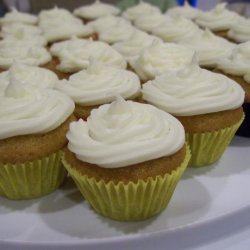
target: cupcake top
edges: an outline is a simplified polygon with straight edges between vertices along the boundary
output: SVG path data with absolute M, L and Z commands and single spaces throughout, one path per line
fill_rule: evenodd
M 189 64 L 191 62 L 194 52 L 193 50 L 177 44 L 167 43 L 163 43 L 157 40 L 155 40 L 150 46 L 143 49 L 137 59 L 130 60 L 130 64 L 143 81 L 152 79 L 156 76 L 162 74 L 166 70 L 177 71 Z
M 244 75 L 244 80 L 248 83 L 250 84 L 250 71 L 248 72 Z
M 156 27 L 152 30 L 152 34 L 158 36 L 164 40 L 162 41 L 169 42 L 176 42 L 187 39 L 193 40 L 192 38 L 198 34 L 196 33 L 200 33 L 202 32 L 198 27 L 198 26 L 191 21 L 185 18 L 179 17 L 170 17 L 166 18 L 165 16 L 166 21 Z
M 152 14 L 148 15 L 139 15 L 139 16 L 135 18 L 134 23 L 135 26 L 140 29 L 147 32 L 152 32 L 154 29 L 155 28 L 160 25 L 166 21 L 166 16 L 159 12 L 153 12 Z
M 239 17 L 237 13 L 226 9 L 226 3 L 219 3 L 215 8 L 210 11 L 206 12 L 201 12 L 197 15 L 196 19 L 196 23 L 202 27 L 207 28 L 214 31 L 228 30 L 231 26 L 237 19 Z
M 89 5 L 85 5 L 81 7 L 75 9 L 73 13 L 77 16 L 86 19 L 97 19 L 97 18 L 109 15 L 117 15 L 120 13 L 120 9 L 112 5 L 107 3 L 103 3 L 99 0 L 96 0 L 95 2 Z
M 110 102 L 114 100 L 114 93 L 120 95 L 125 99 L 129 98 L 133 98 L 139 95 L 140 91 L 140 82 L 138 76 L 132 72 L 123 69 L 119 69 L 104 65 L 95 61 L 91 61 L 91 62 L 87 69 L 79 72 L 70 76 L 69 80 L 63 80 L 57 85 L 57 89 L 62 91 L 69 96 L 78 104 L 82 106 L 89 106 L 102 104 Z
M 241 17 L 242 18 L 238 18 L 237 21 L 232 24 L 229 31 L 228 30 L 227 36 L 233 40 L 240 43 L 243 42 L 245 42 L 250 40 L 250 28 L 249 30 L 250 24 L 250 19 L 245 18 Z
M 105 64 L 107 64 L 117 68 L 126 68 L 126 62 L 124 58 L 117 51 L 107 44 L 99 41 L 94 41 L 90 40 L 80 39 L 74 37 L 70 40 L 53 44 L 50 50 L 51 54 L 58 57 L 61 63 L 57 67 L 60 71 L 67 72 L 76 72 L 82 69 L 86 69 L 89 65 L 89 61 L 91 57 Z
M 232 52 L 231 56 L 227 58 L 223 58 L 219 59 L 217 63 L 217 67 L 224 72 L 229 74 L 236 75 L 243 75 L 250 71 L 250 41 L 237 45 L 235 48 Z
M 136 31 L 126 40 L 121 42 L 115 43 L 112 47 L 115 49 L 124 56 L 126 60 L 129 60 L 135 57 L 138 57 L 142 49 L 151 45 L 153 41 L 158 39 L 160 41 L 157 37 L 150 35 L 142 31 Z
M 196 8 L 194 8 L 191 6 L 189 4 L 186 0 L 183 6 L 181 6 L 173 7 L 167 10 L 166 13 L 168 16 L 177 17 L 184 17 L 188 19 L 192 19 L 192 20 L 196 18 L 197 16 L 201 11 Z
M 142 15 L 146 16 L 150 16 L 152 14 L 156 12 L 160 13 L 161 12 L 159 8 L 156 6 L 154 6 L 141 0 L 140 0 L 138 4 L 129 8 L 125 11 L 123 12 L 122 16 L 127 19 L 132 21 L 136 19 L 138 16 Z
M 46 89 L 35 91 L 27 88 L 15 78 L 13 78 L 6 88 L 4 95 L 0 97 L 0 139 L 3 139 L 15 136 L 40 133 L 46 133 L 58 127 L 71 115 L 74 109 L 74 102 L 64 94 L 52 89 Z
M 226 110 L 235 109 L 241 106 L 244 100 L 245 94 L 242 88 L 237 83 L 223 75 L 203 69 L 201 69 L 197 64 L 194 63 L 177 72 L 173 72 L 169 71 L 160 76 L 156 77 L 157 78 L 144 84 L 142 89 L 143 99 L 150 103 L 151 103 L 163 110 L 177 116 L 189 116 L 222 111 Z
M 91 114 L 88 118 L 86 122 L 82 120 L 70 124 L 70 128 L 67 137 L 69 141 L 68 147 L 76 156 L 79 160 L 100 166 L 106 168 L 115 168 L 124 167 L 173 154 L 182 148 L 185 142 L 185 135 L 184 130 L 180 122 L 175 118 L 169 114 L 158 109 L 150 105 L 129 101 L 125 101 L 122 99 L 118 99 L 110 104 L 106 104 L 101 106 L 97 109 L 92 110 Z
M 59 19 L 74 18 L 74 17 L 71 13 L 71 12 L 66 9 L 62 8 L 58 8 L 56 5 L 55 7 L 50 9 L 44 10 L 41 11 L 38 16 L 39 26 L 45 22 L 46 25 L 46 21 L 50 21 L 55 19 Z
M 232 43 L 231 43 L 225 39 L 217 36 L 212 33 L 208 30 L 203 31 L 205 32 L 195 34 L 199 34 L 192 39 L 183 40 L 179 41 L 184 45 L 195 50 L 197 54 L 198 60 L 200 65 L 203 66 L 212 68 L 216 66 L 219 59 L 229 57 L 231 54 L 236 45 Z
M 12 10 L 10 12 L 6 13 L 4 17 L 0 18 L 0 25 L 8 23 L 22 23 L 26 24 L 35 25 L 36 24 L 38 20 L 36 16 L 31 14 L 25 13 L 20 12 L 14 8 L 12 8 Z
M 54 88 L 55 86 L 58 82 L 59 81 L 57 75 L 51 71 L 44 68 L 32 66 L 25 65 L 20 63 L 14 63 L 10 68 L 9 70 L 4 72 L 0 73 L 0 96 L 4 96 L 5 90 L 6 87 L 14 80 L 16 80 L 26 88 L 34 89 L 35 90 L 49 88 Z
M 41 65 L 43 65 L 47 63 L 51 60 L 51 56 L 50 54 L 45 48 L 32 45 L 26 45 L 25 43 L 15 42 L 11 41 L 13 42 L 5 42 L 0 44 L 0 68 L 3 69 L 7 69 L 15 62 L 19 62 L 24 64 L 36 66 Z

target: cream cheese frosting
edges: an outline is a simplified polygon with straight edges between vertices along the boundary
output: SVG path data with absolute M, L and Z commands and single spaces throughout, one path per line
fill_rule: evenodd
M 229 57 L 231 54 L 236 45 L 230 42 L 223 38 L 217 36 L 212 33 L 208 30 L 205 31 L 201 33 L 200 33 L 192 39 L 189 39 L 178 41 L 182 44 L 186 46 L 195 50 L 198 58 L 199 64 L 202 66 L 213 68 L 217 65 L 219 59 Z
M 85 5 L 81 7 L 75 9 L 73 12 L 76 16 L 86 19 L 96 19 L 103 16 L 112 15 L 117 15 L 120 13 L 120 9 L 110 4 L 101 2 L 100 0 L 96 0 L 95 2 L 89 5 Z
M 118 42 L 112 45 L 112 47 L 118 51 L 119 53 L 123 55 L 125 59 L 129 61 L 129 60 L 139 56 L 140 53 L 142 49 L 151 45 L 154 40 L 158 40 L 161 41 L 161 40 L 154 36 L 150 35 L 145 32 L 141 31 L 135 31 L 128 39 L 120 42 Z
M 32 45 L 27 45 L 23 43 L 11 41 L 12 42 L 8 42 L 0 43 L 0 68 L 3 69 L 7 69 L 15 62 L 23 63 L 24 64 L 36 66 L 41 65 L 43 65 L 47 63 L 51 60 L 51 56 L 50 54 L 45 48 Z
M 73 152 L 79 160 L 100 166 L 106 168 L 115 168 L 124 167 L 173 154 L 182 148 L 185 142 L 185 135 L 184 130 L 180 122 L 175 118 L 169 114 L 158 109 L 150 105 L 117 99 L 114 103 L 102 105 L 97 109 L 92 110 L 91 114 L 86 121 L 80 120 L 77 122 L 72 122 L 67 136 L 69 142 L 68 146 L 69 150 Z
M 37 91 L 32 91 L 28 88 L 25 88 L 17 79 L 13 79 L 8 85 L 5 90 L 4 96 L 0 97 L 0 139 L 3 139 L 15 136 L 40 133 L 44 134 L 58 127 L 71 115 L 74 109 L 74 102 L 64 94 L 58 91 L 50 89 L 45 89 Z
M 49 88 L 54 88 L 59 81 L 57 75 L 51 71 L 44 68 L 37 67 L 33 66 L 30 66 L 18 63 L 14 63 L 10 68 L 9 70 L 4 72 L 0 73 L 0 96 L 4 95 L 5 88 L 15 79 L 26 88 L 34 89 L 35 90 Z
M 114 100 L 114 93 L 121 95 L 124 99 L 130 98 L 134 98 L 139 95 L 140 91 L 140 81 L 137 75 L 132 72 L 123 69 L 119 69 L 104 65 L 98 62 L 92 61 L 87 69 L 79 72 L 70 76 L 69 80 L 63 80 L 57 85 L 57 89 L 63 92 L 69 96 L 78 104 L 82 106 L 89 106 L 102 104 L 110 102 Z
M 166 15 L 174 17 L 184 17 L 188 19 L 194 20 L 201 11 L 202 10 L 200 10 L 189 5 L 187 1 L 186 0 L 183 6 L 172 7 L 166 11 Z
M 177 71 L 189 64 L 192 60 L 194 54 L 193 50 L 177 44 L 169 43 L 163 43 L 157 40 L 155 40 L 150 46 L 143 49 L 137 59 L 130 60 L 130 64 L 143 81 L 149 80 L 155 78 L 155 76 L 159 75 L 163 73 L 167 70 Z
M 250 84 L 250 71 L 248 72 L 244 75 L 244 80 L 248 83 Z
M 242 18 L 238 18 L 237 21 L 232 24 L 229 31 L 228 30 L 227 36 L 233 40 L 240 43 L 245 42 L 250 40 L 250 28 L 249 30 L 250 24 L 250 19 L 245 18 L 241 17 Z
M 158 12 L 159 13 L 161 12 L 159 8 L 156 6 L 150 4 L 141 0 L 140 0 L 138 4 L 127 9 L 122 13 L 122 16 L 127 19 L 133 21 L 139 16 L 141 15 L 145 16 L 149 16 L 154 13 Z
M 74 37 L 70 40 L 53 44 L 50 50 L 51 54 L 59 58 L 60 62 L 57 66 L 58 70 L 65 72 L 76 72 L 82 69 L 86 69 L 88 67 L 90 58 L 96 59 L 100 62 L 104 63 L 117 68 L 121 68 L 125 69 L 127 64 L 124 58 L 117 51 L 107 44 L 100 41 L 95 41 L 83 39 L 79 39 Z
M 250 71 L 250 41 L 237 45 L 235 48 L 232 52 L 231 56 L 227 58 L 223 58 L 219 59 L 217 63 L 217 67 L 223 71 L 223 72 L 234 75 L 238 75 L 242 76 L 248 72 Z
M 156 27 L 152 30 L 152 34 L 153 34 L 161 38 L 163 41 L 168 42 L 177 42 L 182 40 L 186 40 L 188 39 L 193 40 L 192 38 L 202 32 L 202 30 L 198 28 L 198 26 L 190 20 L 180 17 L 167 17 L 165 21 L 157 27 Z
M 235 82 L 224 75 L 212 72 L 201 68 L 196 64 L 192 64 L 177 72 L 173 72 L 169 71 L 160 76 L 155 79 L 144 84 L 142 89 L 143 99 L 163 110 L 177 116 L 189 116 L 217 112 L 227 110 L 235 109 L 241 106 L 244 100 L 245 94 L 242 88 Z
M 201 26 L 201 27 L 208 28 L 213 31 L 228 30 L 231 26 L 239 17 L 237 13 L 226 9 L 226 3 L 219 3 L 215 8 L 210 11 L 206 12 L 200 12 L 197 16 L 195 20 L 197 24 Z
M 25 13 L 20 12 L 14 8 L 12 8 L 12 10 L 10 12 L 6 13 L 4 17 L 0 18 L 0 24 L 13 23 L 22 23 L 26 24 L 35 25 L 37 23 L 38 19 L 36 16 L 31 14 Z

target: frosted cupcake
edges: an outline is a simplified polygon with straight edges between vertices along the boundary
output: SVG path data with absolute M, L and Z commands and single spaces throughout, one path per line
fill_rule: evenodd
M 181 40 L 179 43 L 188 47 L 195 50 L 198 58 L 199 65 L 205 68 L 210 69 L 214 69 L 217 65 L 218 61 L 222 58 L 229 58 L 232 52 L 235 47 L 235 44 L 231 43 L 225 39 L 224 39 L 213 34 L 208 30 L 207 30 L 201 33 L 195 33 L 198 35 L 191 39 Z
M 186 133 L 186 139 L 191 149 L 191 159 L 189 165 L 195 167 L 211 164 L 219 160 L 243 120 L 243 112 L 241 106 L 244 100 L 244 92 L 238 84 L 230 79 L 220 74 L 217 74 L 201 68 L 195 63 L 177 72 L 168 71 L 154 80 L 148 82 L 143 85 L 142 94 L 142 98 L 149 103 L 153 104 L 159 108 L 174 115 L 184 126 Z
M 215 34 L 225 38 L 227 37 L 227 33 L 231 26 L 232 25 L 236 22 L 239 17 L 239 15 L 235 12 L 226 9 L 226 3 L 220 3 L 222 4 L 218 4 L 215 8 L 210 11 L 206 12 L 200 12 L 197 16 L 195 20 L 198 25 L 204 28 L 207 28 L 214 32 Z
M 123 69 L 119 69 L 115 68 L 93 61 L 92 61 L 86 70 L 83 70 L 77 73 L 70 76 L 68 80 L 62 80 L 60 84 L 57 85 L 57 89 L 63 92 L 72 98 L 76 104 L 74 115 L 78 118 L 86 119 L 90 114 L 91 110 L 99 106 L 99 105 L 112 102 L 114 99 L 114 95 L 121 95 L 125 99 L 134 99 L 140 95 L 140 81 L 137 75 L 132 72 Z
M 0 18 L 0 26 L 4 24 L 11 23 L 20 23 L 32 25 L 38 24 L 37 23 L 38 20 L 36 16 L 31 14 L 25 13 L 20 12 L 14 8 L 12 8 L 12 10 L 4 15 L 4 17 Z
M 119 99 L 111 104 L 105 104 L 92 111 L 90 116 L 86 121 L 80 120 L 71 124 L 67 137 L 69 141 L 68 147 L 65 151 L 63 162 L 69 173 L 85 198 L 91 205 L 97 213 L 116 220 L 123 220 L 127 221 L 138 220 L 143 220 L 161 212 L 167 205 L 173 193 L 175 188 L 185 169 L 190 156 L 188 148 L 185 145 L 185 134 L 182 125 L 172 116 L 150 105 Z
M 73 12 L 74 14 L 75 15 L 81 18 L 85 21 L 87 21 L 99 18 L 104 16 L 113 15 L 117 15 L 120 13 L 120 9 L 110 4 L 101 2 L 100 0 L 96 0 L 95 2 L 89 5 L 85 5 L 75 9 Z
M 144 48 L 136 59 L 133 59 L 129 62 L 134 71 L 139 75 L 140 79 L 144 82 L 148 80 L 153 79 L 157 76 L 165 72 L 166 70 L 177 71 L 181 69 L 190 63 L 194 54 L 194 50 L 184 47 L 184 46 L 171 43 L 163 43 L 157 40 L 156 40 L 148 47 Z
M 0 97 L 0 177 L 0 195 L 12 199 L 30 199 L 43 196 L 53 191 L 61 185 L 66 175 L 65 171 L 61 165 L 61 153 L 67 142 L 65 135 L 68 129 L 69 123 L 74 120 L 72 113 L 74 109 L 74 104 L 72 100 L 65 95 L 57 91 L 50 89 L 45 89 L 37 91 L 31 90 L 27 85 L 21 84 L 14 78 L 8 85 L 3 96 Z
M 137 17 L 141 15 L 145 16 L 149 16 L 154 13 L 161 13 L 160 9 L 156 6 L 150 4 L 141 0 L 140 0 L 138 4 L 127 9 L 122 13 L 122 16 L 127 19 L 131 21 L 134 21 Z
M 77 72 L 88 67 L 90 58 L 95 59 L 100 62 L 117 68 L 121 68 L 126 69 L 126 62 L 124 58 L 115 50 L 107 44 L 99 41 L 85 40 L 83 39 L 73 38 L 70 40 L 53 44 L 50 50 L 51 54 L 58 59 L 58 64 L 56 65 L 56 69 L 62 72 L 68 73 L 72 73 Z

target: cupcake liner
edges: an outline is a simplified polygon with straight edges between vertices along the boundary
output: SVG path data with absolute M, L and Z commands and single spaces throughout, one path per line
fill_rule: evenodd
M 191 151 L 191 158 L 188 165 L 190 167 L 199 167 L 211 164 L 215 162 L 220 158 L 231 141 L 235 133 L 244 119 L 244 115 L 243 117 L 239 122 L 232 126 L 227 128 L 218 130 L 213 132 L 199 133 L 186 133 L 186 140 L 190 147 Z
M 0 164 L 0 195 L 4 196 L 10 199 L 30 199 L 39 197 L 47 194 L 53 191 L 62 183 L 66 176 L 66 172 L 61 163 L 61 156 L 63 152 L 59 151 L 46 157 L 36 160 L 18 164 Z
M 178 182 L 187 166 L 190 156 L 190 151 L 188 147 L 187 148 L 185 159 L 177 169 L 172 171 L 171 174 L 166 174 L 163 176 L 157 176 L 154 178 L 149 178 L 146 180 L 138 180 L 136 183 L 131 181 L 131 182 L 124 184 L 123 182 L 115 183 L 111 181 L 106 184 L 103 180 L 99 181 L 85 175 L 80 175 L 76 169 L 72 168 L 68 162 L 63 157 L 63 163 L 64 165 L 75 182 L 78 188 L 87 201 L 89 202 L 96 212 L 104 216 L 117 220 L 128 221 L 143 220 L 161 212 L 167 205 L 173 193 Z
M 243 106 L 243 110 L 245 114 L 245 118 L 243 122 L 240 126 L 238 130 L 236 131 L 236 135 L 243 136 L 241 137 L 246 137 L 250 138 L 250 103 L 244 103 Z

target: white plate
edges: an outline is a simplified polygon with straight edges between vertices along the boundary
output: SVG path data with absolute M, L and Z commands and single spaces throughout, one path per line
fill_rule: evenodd
M 61 189 L 43 198 L 29 201 L 11 201 L 0 197 L 0 249 L 100 249 L 126 249 L 130 246 L 143 246 L 144 250 L 155 240 L 161 240 L 161 245 L 167 235 L 170 241 L 171 237 L 183 231 L 188 235 L 188 231 L 193 232 L 198 228 L 209 226 L 216 228 L 221 220 L 240 215 L 244 216 L 250 214 L 250 170 L 249 159 L 250 139 L 235 137 L 231 144 L 220 161 L 212 166 L 195 169 L 188 169 L 179 184 L 167 209 L 158 216 L 142 222 L 118 222 L 107 219 L 96 214 L 83 199 L 69 178 Z M 226 220 L 223 221 L 225 227 Z

